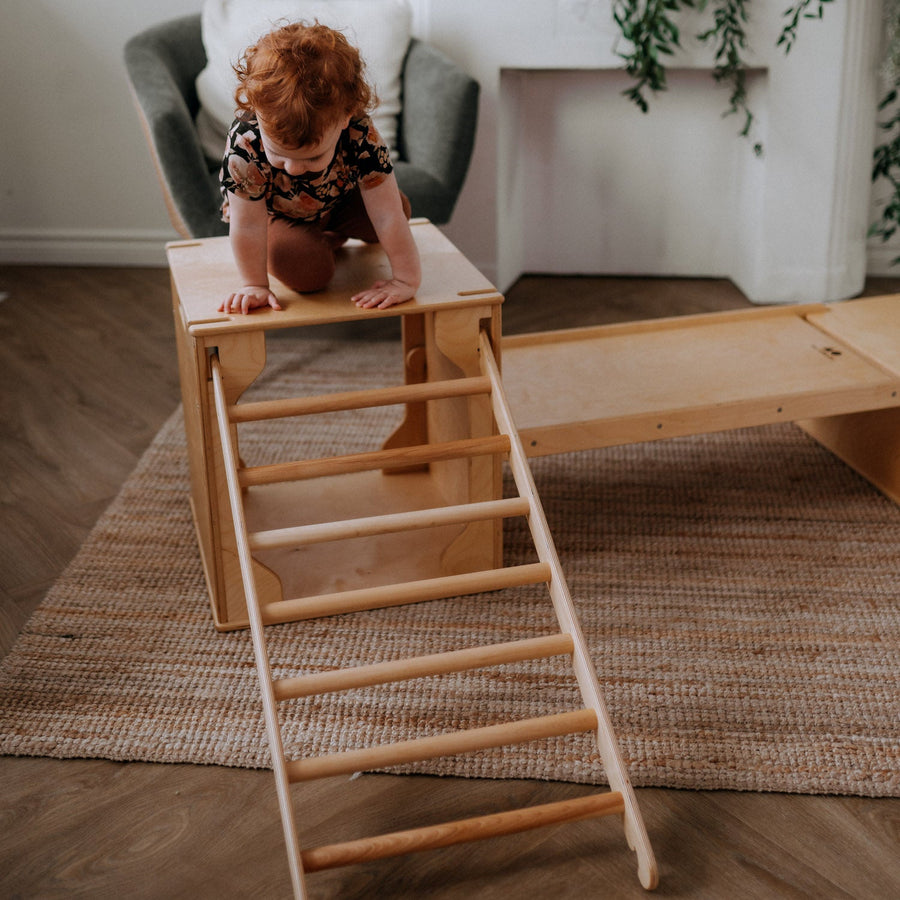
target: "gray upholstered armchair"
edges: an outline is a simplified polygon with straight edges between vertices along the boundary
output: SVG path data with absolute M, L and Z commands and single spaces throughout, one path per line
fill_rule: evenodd
M 217 236 L 227 233 L 227 225 L 220 220 L 220 199 L 217 181 L 219 161 L 206 158 L 194 122 L 199 106 L 194 80 L 206 63 L 199 15 L 192 15 L 156 26 L 131 38 L 125 46 L 125 61 L 133 92 L 162 186 L 170 219 L 177 232 L 185 238 Z M 395 172 L 402 191 L 410 198 L 413 215 L 440 224 L 448 222 L 467 172 L 475 136 L 479 85 L 443 54 L 415 38 L 410 41 L 402 72 L 402 108 L 399 124 L 399 158 L 395 163 Z

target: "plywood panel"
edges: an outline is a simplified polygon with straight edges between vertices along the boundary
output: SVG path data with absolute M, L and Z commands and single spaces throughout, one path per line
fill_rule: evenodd
M 759 310 L 737 316 L 704 316 L 624 327 L 617 326 L 565 333 L 555 340 L 552 332 L 504 342 L 504 381 L 516 422 L 532 455 L 723 429 L 822 414 L 895 405 L 898 379 L 845 343 L 809 323 L 803 315 L 777 310 Z
M 284 308 L 281 312 L 260 308 L 247 315 L 233 315 L 216 312 L 217 303 L 232 291 L 239 280 L 228 237 L 170 243 L 166 249 L 175 284 L 191 334 L 196 336 L 253 330 L 267 330 L 402 315 L 426 309 L 476 305 L 503 301 L 494 286 L 430 223 L 420 221 L 411 227 L 422 262 L 422 283 L 413 301 L 387 310 L 361 310 L 349 301 L 350 296 L 390 273 L 387 259 L 380 246 L 351 241 L 339 251 L 339 263 L 333 281 L 325 291 L 302 295 L 288 289 L 273 279 L 272 287 Z

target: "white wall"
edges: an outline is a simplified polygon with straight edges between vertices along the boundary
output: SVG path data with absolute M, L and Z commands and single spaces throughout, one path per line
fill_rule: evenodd
M 121 49 L 128 37 L 150 24 L 199 10 L 202 0 L 158 0 L 153 5 L 124 0 L 7 0 L 0 12 L 0 77 L 5 86 L 0 103 L 3 120 L 5 173 L 0 204 L 0 262 L 102 264 L 164 264 L 162 244 L 173 237 L 125 80 Z M 498 118 L 511 112 L 500 108 L 500 66 L 540 63 L 543 51 L 532 35 L 569 30 L 567 38 L 579 65 L 610 54 L 612 29 L 606 24 L 605 0 L 488 0 L 456 0 L 452 3 L 413 0 L 417 33 L 445 50 L 478 78 L 482 85 L 482 104 L 476 149 L 467 184 L 447 233 L 488 276 L 497 278 Z M 890 271 L 888 261 L 900 252 L 900 241 L 887 249 L 870 245 L 870 271 Z M 564 13 L 591 8 L 597 16 L 590 29 L 578 29 Z M 814 43 L 817 22 L 805 24 L 798 46 Z M 567 260 L 572 251 L 547 243 L 547 258 Z M 641 117 L 623 98 L 613 114 L 619 117 Z M 575 81 L 573 98 L 590 91 Z M 637 202 L 651 202 L 650 194 Z
M 644 117 L 619 94 L 628 82 L 619 71 L 608 0 L 530 0 L 527 14 L 514 15 L 510 4 L 459 0 L 431 8 L 432 39 L 477 75 L 485 92 L 483 109 L 490 126 L 480 130 L 475 164 L 457 217 L 448 230 L 457 243 L 478 237 L 495 247 L 496 277 L 502 289 L 521 269 L 602 273 L 729 275 L 754 299 L 771 302 L 847 297 L 860 288 L 866 267 L 866 227 L 871 218 L 869 172 L 873 139 L 881 0 L 861 0 L 828 8 L 823 21 L 805 22 L 789 58 L 775 46 L 784 6 L 779 0 L 753 0 L 749 60 L 761 73 L 754 77 L 752 102 L 767 152 L 757 166 L 749 143 L 737 137 L 738 122 L 719 119 L 728 95 L 710 85 L 710 52 L 691 39 L 710 15 L 682 19 L 685 50 L 671 59 L 671 91 L 652 99 L 650 115 Z M 510 147 L 522 156 L 510 163 Z
M 6 0 L 0 13 L 0 113 L 3 123 L 4 180 L 0 210 L 0 262 L 111 264 L 164 264 L 163 242 L 174 238 L 127 86 L 122 53 L 126 39 L 151 24 L 200 10 L 201 0 L 155 0 L 153 4 L 121 0 Z

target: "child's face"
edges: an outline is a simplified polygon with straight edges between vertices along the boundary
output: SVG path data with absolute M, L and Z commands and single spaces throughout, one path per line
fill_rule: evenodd
M 349 116 L 328 128 L 319 141 L 296 148 L 285 147 L 270 138 L 261 124 L 259 129 L 261 141 L 268 160 L 272 166 L 283 170 L 292 176 L 296 176 L 324 171 L 334 158 L 337 143 L 341 133 L 349 125 Z

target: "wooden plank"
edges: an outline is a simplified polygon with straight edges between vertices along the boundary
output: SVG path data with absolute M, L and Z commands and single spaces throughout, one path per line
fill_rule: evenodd
M 249 331 L 278 329 L 376 318 L 395 317 L 437 309 L 453 309 L 486 304 L 501 304 L 503 298 L 492 284 L 454 246 L 438 228 L 423 220 L 412 228 L 422 264 L 422 282 L 413 300 L 386 310 L 361 310 L 350 302 L 350 297 L 387 273 L 390 267 L 380 245 L 351 240 L 341 250 L 341 263 L 327 289 L 313 294 L 300 294 L 290 290 L 273 278 L 272 287 L 283 307 L 281 311 L 260 309 L 246 315 L 228 315 L 215 311 L 219 300 L 229 294 L 240 281 L 227 237 L 177 242 L 167 244 L 167 255 L 191 334 L 198 337 Z
M 825 416 L 896 407 L 900 385 L 888 383 L 875 388 L 850 389 L 825 395 L 814 389 L 804 394 L 766 398 L 731 404 L 718 404 L 673 410 L 660 410 L 645 414 L 577 422 L 566 425 L 552 425 L 519 428 L 519 433 L 529 457 L 649 441 L 786 422 L 795 422 Z
M 282 599 L 324 594 L 382 584 L 420 580 L 444 575 L 440 562 L 441 554 L 464 526 L 449 525 L 421 530 L 374 534 L 349 544 L 331 541 L 314 543 L 298 553 L 295 547 L 254 551 L 255 558 L 278 575 L 282 586 Z M 438 492 L 430 473 L 426 471 L 399 475 L 378 470 L 248 488 L 244 495 L 244 507 L 248 525 L 252 532 L 269 532 L 300 523 L 329 528 L 328 522 L 376 519 L 380 516 L 444 506 L 448 500 Z M 490 559 L 484 565 L 473 563 L 470 570 L 492 568 Z M 348 554 L 352 555 L 353 565 L 347 566 Z
M 895 294 L 830 304 L 823 311 L 806 316 L 809 322 L 871 360 L 882 366 L 900 379 L 900 295 Z
M 510 347 L 504 340 L 504 384 L 513 416 L 530 456 L 818 416 L 826 413 L 894 406 L 900 381 L 873 362 L 795 314 L 765 311 L 765 315 L 703 316 L 701 324 L 657 329 L 645 322 L 640 330 L 608 328 L 588 329 L 583 338 Z
M 500 307 L 483 306 L 451 311 L 429 317 L 425 331 L 426 370 L 430 379 L 445 379 L 463 375 L 471 377 L 481 376 L 479 341 L 482 328 L 487 328 L 495 339 L 499 341 Z M 502 457 L 496 455 L 472 460 L 448 459 L 430 466 L 437 487 L 451 504 L 502 498 Z M 454 398 L 427 405 L 428 439 L 434 443 L 466 437 L 487 437 L 496 433 L 490 400 L 485 394 L 468 398 Z M 448 574 L 502 565 L 502 522 L 481 521 L 468 524 L 463 531 L 442 554 L 442 570 Z
M 510 335 L 504 335 L 502 345 L 511 349 L 518 349 L 546 344 L 556 345 L 572 341 L 592 340 L 606 337 L 641 334 L 648 332 L 676 331 L 712 325 L 733 324 L 745 321 L 776 320 L 786 317 L 803 317 L 828 310 L 827 305 L 820 303 L 726 310 L 688 315 L 668 316 L 605 324 Z
M 870 482 L 894 502 L 900 502 L 900 408 L 858 412 L 846 415 L 834 415 L 799 421 L 797 425 Z

